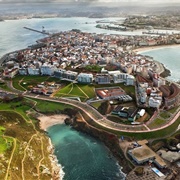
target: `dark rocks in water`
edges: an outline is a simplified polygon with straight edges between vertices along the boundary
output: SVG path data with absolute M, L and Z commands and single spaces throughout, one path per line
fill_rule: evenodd
M 171 76 L 171 73 L 169 69 L 168 71 L 168 69 L 164 67 L 164 71 L 160 74 L 160 76 L 165 78 L 166 77 Z
M 66 118 L 64 121 L 66 125 L 71 125 L 73 122 L 74 121 L 70 118 Z
M 78 29 L 72 29 L 72 31 L 79 33 L 82 31 Z

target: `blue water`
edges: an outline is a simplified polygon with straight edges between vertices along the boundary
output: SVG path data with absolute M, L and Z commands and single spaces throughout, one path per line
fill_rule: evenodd
M 117 160 L 109 158 L 109 152 L 104 145 L 100 142 L 90 137 L 72 130 L 68 127 L 61 125 L 51 127 L 48 131 L 55 147 L 55 152 L 58 158 L 59 162 L 64 168 L 65 175 L 65 179 L 70 180 L 74 180 L 78 179 L 83 180 L 117 180 L 121 180 L 121 174 L 117 165 Z M 96 28 L 94 22 L 98 19 L 88 18 L 77 18 L 60 18 L 38 19 L 8 20 L 10 21 L 0 22 L 0 56 L 8 52 L 19 49 L 24 48 L 30 45 L 35 43 L 37 39 L 45 37 L 44 35 L 29 31 L 23 28 L 25 26 L 41 30 L 42 26 L 47 30 L 51 32 L 56 31 L 63 31 L 70 30 L 74 28 L 79 29 L 86 32 L 90 32 L 103 33 L 107 31 Z M 146 52 L 142 53 L 151 56 L 156 60 L 162 62 L 167 68 L 171 70 L 171 77 L 167 77 L 173 80 L 179 80 L 180 60 L 180 47 L 173 48 L 160 49 Z M 107 33 L 114 33 L 112 30 Z M 86 24 L 86 22 L 90 22 L 90 24 Z M 113 17 L 108 19 L 114 19 Z
M 176 47 L 169 47 L 157 49 L 152 50 L 143 52 L 140 54 L 144 55 L 148 55 L 152 57 L 156 60 L 164 64 L 165 67 L 171 71 L 171 76 L 167 77 L 167 79 L 174 81 L 180 81 L 180 46 Z
M 89 136 L 76 131 L 72 129 L 68 126 L 60 124 L 62 125 L 56 125 L 48 128 L 48 133 L 50 137 L 55 148 L 55 154 L 57 157 L 60 164 L 64 167 L 63 170 L 65 173 L 64 180 L 120 180 L 125 179 L 124 176 L 120 170 L 120 167 L 117 162 L 112 156 L 108 149 L 99 141 Z
M 74 17 L 72 18 L 58 18 L 36 19 L 30 19 L 12 20 L 8 20 L 0 23 L 0 57 L 4 55 L 5 53 L 24 48 L 35 43 L 37 39 L 45 37 L 44 35 L 27 30 L 23 28 L 25 26 L 37 29 L 37 30 L 41 30 L 43 25 L 46 31 L 53 32 L 65 31 L 73 29 L 80 29 L 81 31 L 93 33 L 126 34 L 130 35 L 131 34 L 141 34 L 138 32 L 122 32 L 99 29 L 95 27 L 95 22 L 100 19 L 81 17 Z M 164 64 L 171 72 L 171 76 L 166 79 L 176 81 L 180 80 L 179 74 L 180 66 L 180 47 L 174 47 L 172 48 L 166 48 L 149 51 L 140 54 L 148 55 L 152 56 L 156 60 Z M 105 18 L 111 20 L 118 20 L 123 21 L 123 18 Z

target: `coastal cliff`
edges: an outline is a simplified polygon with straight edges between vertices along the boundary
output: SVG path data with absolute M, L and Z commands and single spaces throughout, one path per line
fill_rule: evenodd
M 132 168 L 129 163 L 124 156 L 124 155 L 119 145 L 119 140 L 117 136 L 108 132 L 107 132 L 103 130 L 98 129 L 90 125 L 84 121 L 80 119 L 76 118 L 70 119 L 69 118 L 65 120 L 65 124 L 67 125 L 71 125 L 72 127 L 78 131 L 80 131 L 100 140 L 101 141 L 107 146 L 112 153 L 114 157 L 118 160 L 119 164 L 119 165 L 123 167 L 122 171 L 125 173 L 129 173 L 130 172 Z

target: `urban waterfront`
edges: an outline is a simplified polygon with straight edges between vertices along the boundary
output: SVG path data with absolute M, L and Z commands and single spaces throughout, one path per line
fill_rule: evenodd
M 40 34 L 23 28 L 24 26 L 40 30 L 42 30 L 42 27 L 45 27 L 45 31 L 53 33 L 53 32 L 68 31 L 74 29 L 78 29 L 83 32 L 96 33 L 100 33 L 128 35 L 140 35 L 143 33 L 140 31 L 133 32 L 129 31 L 124 32 L 122 31 L 113 31 L 104 29 L 100 29 L 95 27 L 96 26 L 95 22 L 102 19 L 95 18 L 77 17 L 70 18 L 57 18 L 35 19 L 29 19 L 9 20 L 1 22 L 0 37 L 1 41 L 0 48 L 0 57 L 9 52 L 16 50 L 22 49 L 35 43 L 39 39 L 46 37 L 46 35 Z M 179 81 L 179 70 L 180 64 L 179 60 L 180 46 L 176 47 L 172 47 L 149 50 L 141 53 L 142 54 L 152 56 L 156 60 L 164 64 L 165 67 L 171 71 L 171 77 L 166 78 L 173 81 Z M 114 20 L 123 21 L 125 18 L 105 18 L 108 20 Z M 173 64 L 172 62 L 173 59 Z
M 0 31 L 2 31 L 1 36 L 0 54 L 1 56 L 7 52 L 14 50 L 20 49 L 32 44 L 38 39 L 39 39 L 45 36 L 34 32 L 28 31 L 22 28 L 25 26 L 29 26 L 36 29 L 41 29 L 42 26 L 46 26 L 48 31 L 62 31 L 69 30 L 73 28 L 79 29 L 83 31 L 93 32 L 97 32 L 97 30 L 93 24 L 93 23 L 86 24 L 87 20 L 94 21 L 93 19 L 83 18 L 60 18 L 56 19 L 38 19 L 9 21 L 3 22 L 4 23 Z M 96 151 L 100 151 L 100 156 L 98 156 L 101 160 L 96 160 L 100 163 L 103 158 L 106 162 L 102 162 L 103 164 L 107 164 L 102 172 L 102 179 L 120 179 L 119 168 L 115 160 L 109 156 L 109 152 L 100 142 L 93 140 L 89 137 L 71 130 L 72 129 L 66 129 L 62 125 L 58 126 L 53 126 L 52 132 L 54 133 L 56 128 L 58 129 L 57 134 L 51 134 L 51 128 L 48 130 L 53 143 L 56 149 L 55 152 L 60 162 L 64 168 L 65 174 L 67 173 L 67 179 L 75 179 L 74 176 L 79 174 L 79 172 L 74 172 L 71 177 L 68 177 L 71 173 L 72 169 L 72 157 L 68 162 L 66 158 L 73 156 L 82 156 L 82 150 L 84 153 L 84 149 L 76 151 L 77 154 L 73 155 L 71 150 L 74 149 L 80 145 L 75 144 L 71 144 L 76 147 L 69 147 L 69 150 L 64 150 L 66 154 L 62 155 L 58 149 L 65 146 L 69 145 L 77 139 L 74 137 L 81 138 L 85 138 L 83 141 L 85 141 L 87 146 L 89 151 L 91 150 L 94 151 L 90 154 L 94 157 L 94 153 L 96 153 Z M 172 80 L 179 80 L 178 74 L 179 60 L 178 58 L 175 58 L 173 64 L 171 60 L 174 55 L 178 57 L 178 51 L 179 47 L 175 48 L 168 48 L 168 51 L 173 49 L 172 53 L 168 52 L 169 56 L 163 55 L 163 51 L 167 53 L 167 49 L 160 49 L 147 52 L 146 51 L 146 55 L 152 56 L 157 60 L 163 63 L 166 67 L 172 71 L 172 77 L 171 75 Z M 89 172 L 93 177 L 93 179 L 98 179 L 100 173 L 97 169 L 102 167 L 102 164 L 97 164 L 96 168 L 94 167 L 98 173 L 92 174 L 90 170 Z M 89 162 L 86 158 L 91 158 L 85 155 L 85 162 L 81 162 L 83 166 L 88 168 Z M 169 58 L 169 61 L 164 61 L 165 57 Z M 174 65 L 174 70 L 172 66 L 170 68 L 169 64 Z M 61 128 L 63 127 L 64 132 L 61 133 Z M 93 146 L 98 144 L 97 149 Z M 81 144 L 82 144 L 82 141 L 76 140 Z M 63 155 L 67 155 L 66 156 L 63 161 Z M 73 166 L 74 170 L 79 170 Z M 153 53 L 158 55 L 154 57 Z M 83 176 L 87 175 L 81 172 Z M 113 165 L 115 167 L 112 172 Z M 68 139 L 69 136 L 73 138 Z M 67 139 L 65 142 L 63 138 Z M 72 134 L 76 132 L 78 134 Z M 56 143 L 56 140 L 60 140 Z M 81 147 L 85 149 L 85 146 Z M 69 165 L 65 165 L 66 162 Z M 112 166 L 108 165 L 112 163 Z M 83 170 L 86 172 L 88 170 Z M 74 27 L 71 25 L 74 24 Z M 73 161 L 76 163 L 76 160 Z
M 176 47 L 166 47 L 158 49 L 151 50 L 140 53 L 143 55 L 147 55 L 153 57 L 155 61 L 156 60 L 164 64 L 165 68 L 169 69 L 171 72 L 171 76 L 167 77 L 168 80 L 179 82 L 180 80 L 179 74 L 180 68 L 180 58 L 179 60 L 180 54 L 180 46 Z

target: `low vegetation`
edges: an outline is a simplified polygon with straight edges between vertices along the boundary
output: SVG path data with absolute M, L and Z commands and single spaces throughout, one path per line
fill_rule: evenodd
M 58 91 L 55 95 L 57 97 L 78 97 L 82 100 L 80 101 L 85 101 L 87 100 L 95 97 L 94 86 L 92 85 L 90 85 L 76 84 L 71 83 L 69 84 L 63 88 Z
M 38 178 L 46 180 L 51 178 L 51 163 L 49 159 L 49 152 L 47 148 L 49 144 L 48 145 L 48 140 L 44 133 L 37 131 L 31 121 L 26 120 L 18 113 L 14 110 L 7 110 L 5 111 L 1 110 L 0 113 L 1 120 L 0 121 L 0 152 L 1 156 L 0 161 L 0 165 L 1 169 L 0 174 L 0 179 L 23 179 L 21 178 L 30 179 L 38 179 Z M 40 171 L 40 167 L 49 170 L 45 173 Z
M 55 82 L 59 82 L 61 81 L 56 78 L 48 76 L 23 76 L 19 75 L 17 76 L 12 79 L 13 85 L 14 88 L 19 90 L 21 91 L 30 90 L 30 88 L 32 88 L 33 86 L 37 86 L 36 85 L 46 81 L 50 82 L 55 81 Z
M 151 122 L 153 123 L 151 123 L 147 126 L 151 129 L 153 129 L 161 126 L 165 124 L 166 122 L 167 124 L 167 121 L 163 119 L 158 118 L 153 121 Z

